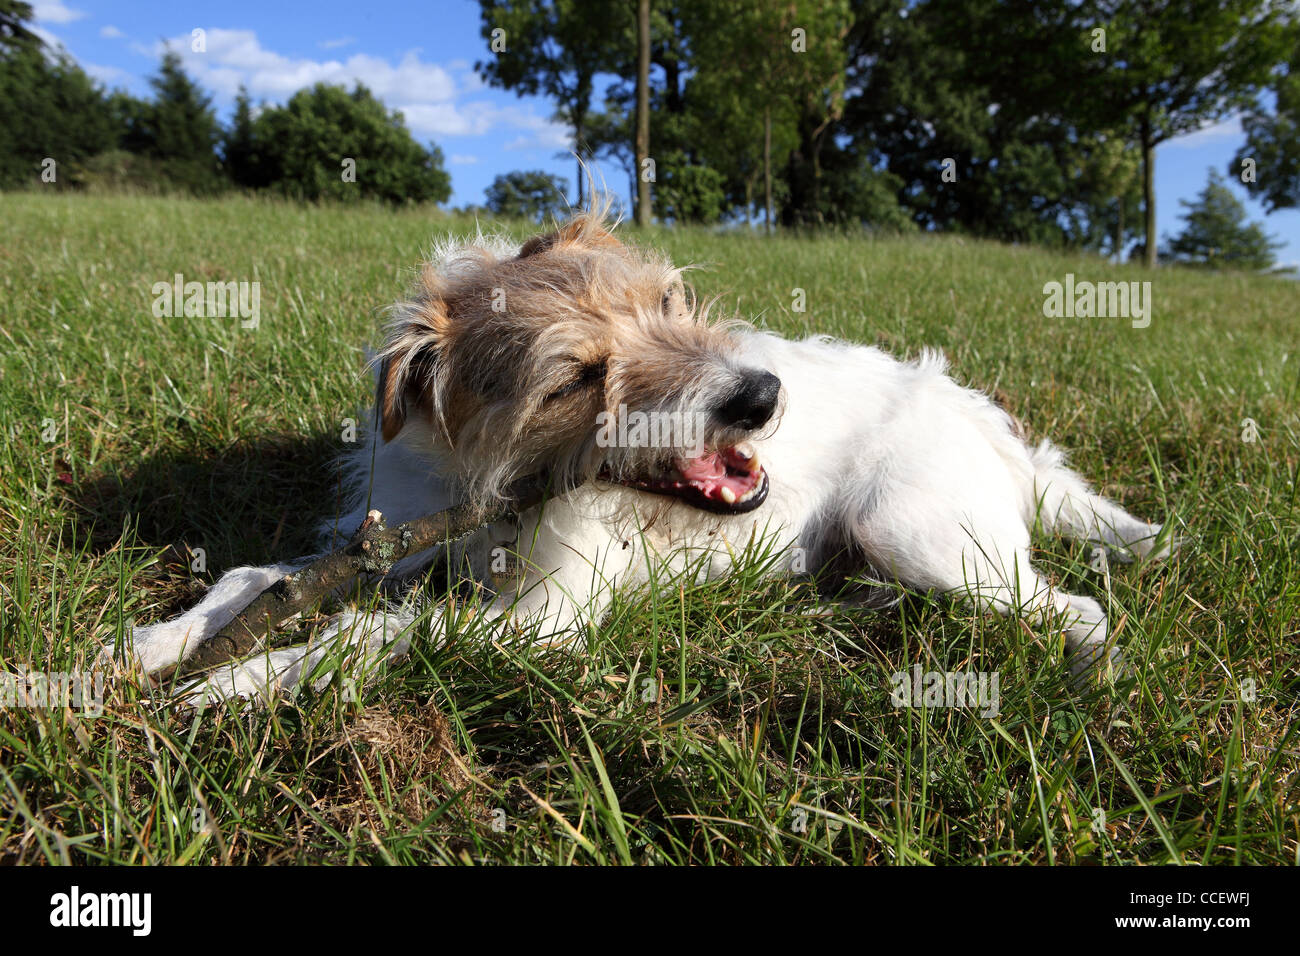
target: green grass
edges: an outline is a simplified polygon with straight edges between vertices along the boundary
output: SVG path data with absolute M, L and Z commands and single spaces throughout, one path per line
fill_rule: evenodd
M 1093 258 L 952 239 L 753 238 L 683 230 L 646 236 L 678 261 L 702 263 L 695 285 L 744 315 L 788 334 L 824 332 L 910 354 L 927 345 L 944 349 L 959 380 L 1004 394 L 1033 437 L 1057 438 L 1083 473 L 1141 517 L 1173 520 L 1188 543 L 1172 563 L 1091 571 L 1086 547 L 1044 538 L 1036 561 L 1058 582 L 1104 601 L 1134 673 L 1090 698 L 1070 691 L 1057 635 L 912 593 L 893 609 L 807 616 L 808 584 L 760 578 L 761 556 L 733 580 L 702 587 L 667 582 L 655 596 L 623 595 L 584 654 L 418 639 L 410 659 L 375 676 L 355 698 L 340 683 L 271 712 L 210 711 L 197 720 L 124 681 L 109 681 L 102 716 L 29 708 L 0 710 L 0 862 L 328 862 L 1295 863 L 1300 852 L 1297 721 L 1300 531 L 1297 497 L 1300 284 L 1248 277 L 1111 267 Z M 361 353 L 435 234 L 468 227 L 434 212 L 28 194 L 0 197 L 0 656 L 6 670 L 83 671 L 123 626 L 176 614 L 227 567 L 305 554 L 313 521 L 330 511 L 337 488 L 326 462 L 370 389 Z M 1044 319 L 1042 285 L 1070 272 L 1082 279 L 1151 279 L 1156 312 L 1147 330 L 1120 319 Z M 231 319 L 153 317 L 151 286 L 179 271 L 188 279 L 260 280 L 263 318 L 255 331 Z M 997 672 L 1002 702 L 994 719 L 961 709 L 893 708 L 888 676 L 918 663 L 929 669 Z M 208 572 L 191 574 L 184 548 L 204 548 Z M 1242 441 L 1243 419 L 1258 422 L 1258 442 Z M 807 312 L 792 312 L 792 289 L 806 290 Z

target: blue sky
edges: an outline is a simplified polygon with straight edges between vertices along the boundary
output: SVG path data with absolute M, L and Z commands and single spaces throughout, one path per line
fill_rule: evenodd
M 158 0 L 32 0 L 39 27 L 48 39 L 62 44 L 88 71 L 106 85 L 144 95 L 167 40 L 183 56 L 187 70 L 208 89 L 223 120 L 228 117 L 239 83 L 247 85 L 255 99 L 282 103 L 295 89 L 320 81 L 343 83 L 363 82 L 391 107 L 401 109 L 418 140 L 436 142 L 444 151 L 453 186 L 452 204 L 483 203 L 485 188 L 497 174 L 516 169 L 542 169 L 574 180 L 574 163 L 562 155 L 570 142 L 563 126 L 553 121 L 551 102 L 487 87 L 474 73 L 473 64 L 488 52 L 479 32 L 479 6 L 476 0 L 316 0 L 310 3 L 230 1 L 177 3 Z M 1244 139 L 1238 118 L 1234 118 L 1162 145 L 1157 152 L 1157 220 L 1161 236 L 1181 230 L 1179 199 L 1192 199 L 1204 186 L 1209 166 L 1223 171 Z M 1238 186 L 1237 194 L 1266 229 L 1287 244 L 1279 253 L 1280 262 L 1300 265 L 1300 210 L 1283 211 L 1266 218 L 1261 207 Z M 601 170 L 610 188 L 620 195 L 626 190 L 624 172 L 609 165 Z M 192 30 L 205 30 L 206 53 L 191 52 Z

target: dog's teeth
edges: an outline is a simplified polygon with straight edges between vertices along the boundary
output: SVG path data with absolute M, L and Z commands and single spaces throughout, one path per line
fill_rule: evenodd
M 744 465 L 745 468 L 751 473 L 757 472 L 760 467 L 758 453 L 754 446 L 748 441 L 744 441 L 734 446 L 732 450 Z
M 721 498 L 729 505 L 736 503 L 737 499 L 736 495 L 729 487 L 723 486 L 721 489 L 720 494 Z

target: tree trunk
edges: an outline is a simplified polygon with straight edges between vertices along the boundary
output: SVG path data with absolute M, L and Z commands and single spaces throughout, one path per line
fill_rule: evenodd
M 821 201 L 821 180 L 822 172 L 820 162 L 820 155 L 824 139 L 824 135 L 830 124 L 828 119 L 820 128 L 814 132 L 812 139 L 812 171 L 813 179 L 811 193 L 811 201 L 813 213 L 813 220 L 820 225 L 823 221 Z
M 1115 236 L 1115 256 L 1117 263 L 1122 263 L 1122 257 L 1124 242 L 1124 198 L 1122 195 L 1117 197 L 1117 222 Z
M 771 158 L 771 123 L 770 106 L 764 112 L 764 179 L 765 201 L 765 231 L 767 235 L 771 235 L 773 210 L 772 205 Z
M 637 200 L 635 221 L 638 226 L 644 228 L 650 224 L 651 210 L 650 183 L 645 179 L 644 165 L 649 156 L 650 127 L 649 122 L 650 19 L 650 0 L 638 0 L 638 57 L 635 151 Z
M 1147 268 L 1155 268 L 1157 264 L 1157 249 L 1155 195 L 1154 175 L 1155 151 L 1149 119 L 1144 117 L 1142 121 L 1140 134 L 1142 139 L 1143 173 L 1143 188 L 1145 223 L 1145 238 L 1144 263 Z

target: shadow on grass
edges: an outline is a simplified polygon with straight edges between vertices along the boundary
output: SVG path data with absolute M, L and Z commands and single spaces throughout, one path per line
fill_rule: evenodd
M 122 470 L 109 466 L 68 489 L 74 506 L 71 531 L 97 555 L 112 549 L 127 529 L 126 545 L 153 551 L 166 549 L 163 566 L 179 565 L 187 574 L 200 548 L 207 571 L 194 569 L 200 579 L 213 580 L 229 567 L 283 560 L 315 551 L 317 523 L 336 512 L 343 493 L 336 461 L 341 449 L 336 436 L 324 433 L 310 436 L 280 435 L 238 441 L 225 447 L 178 450 L 158 454 Z

